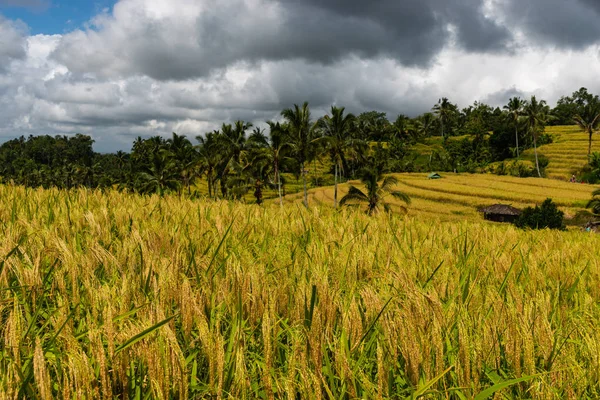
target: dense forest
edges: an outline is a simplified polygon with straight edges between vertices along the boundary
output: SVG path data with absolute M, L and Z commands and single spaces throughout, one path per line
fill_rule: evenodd
M 302 184 L 305 193 L 308 185 L 318 186 L 320 182 L 307 182 L 307 167 L 316 160 L 328 160 L 335 183 L 355 178 L 367 167 L 379 173 L 433 171 L 477 172 L 495 162 L 518 157 L 526 149 L 535 148 L 535 167 L 516 163 L 518 176 L 542 176 L 547 160 L 537 154 L 537 147 L 553 139 L 544 133 L 545 126 L 576 124 L 590 136 L 590 149 L 593 134 L 600 124 L 600 99 L 583 88 L 568 96 L 562 97 L 552 110 L 544 100 L 512 98 L 504 108 L 493 108 L 478 101 L 462 110 L 446 98 L 441 99 L 429 112 L 412 119 L 401 114 L 391 121 L 385 113 L 373 111 L 355 115 L 346 112 L 344 108 L 333 106 L 327 115 L 314 119 L 307 103 L 283 110 L 279 122 L 268 121 L 265 130 L 243 121 L 222 125 L 221 129 L 198 136 L 194 142 L 174 132 L 168 140 L 160 136 L 135 139 L 130 153 L 99 154 L 93 151 L 93 139 L 84 135 L 23 137 L 9 141 L 0 146 L 0 176 L 2 181 L 30 187 L 55 187 L 68 189 L 73 187 L 114 188 L 146 194 L 173 192 L 189 195 L 199 195 L 194 186 L 198 179 L 205 179 L 208 186 L 208 197 L 215 198 L 240 199 L 250 194 L 261 204 L 266 188 L 281 198 L 290 179 Z M 417 144 L 436 137 L 443 147 L 425 156 L 413 150 Z

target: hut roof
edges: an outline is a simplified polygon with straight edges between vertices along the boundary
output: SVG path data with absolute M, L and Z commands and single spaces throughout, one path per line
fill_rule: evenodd
M 430 179 L 440 179 L 443 177 L 437 173 L 432 173 L 427 177 Z
M 479 211 L 485 214 L 508 215 L 511 216 L 517 216 L 521 215 L 521 210 L 508 205 L 497 204 L 488 207 L 482 208 Z

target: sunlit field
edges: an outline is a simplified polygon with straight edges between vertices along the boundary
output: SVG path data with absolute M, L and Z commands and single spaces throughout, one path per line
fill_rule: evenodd
M 86 399 L 97 398 L 264 398 L 338 399 L 343 398 L 487 398 L 495 393 L 502 398 L 597 398 L 600 394 L 600 237 L 581 232 L 532 232 L 470 220 L 438 223 L 423 216 L 428 201 L 417 197 L 407 216 L 382 214 L 370 217 L 358 211 L 313 204 L 309 211 L 296 204 L 258 206 L 170 197 L 144 197 L 113 192 L 37 190 L 0 186 L 0 309 L 2 337 L 0 344 L 0 398 Z M 570 197 L 552 180 L 544 190 L 556 190 L 558 200 L 575 204 L 586 197 L 582 188 Z M 427 183 L 418 177 L 403 177 L 406 188 Z M 459 176 L 445 181 L 452 192 L 467 178 Z M 486 178 L 473 179 L 473 193 Z M 448 208 L 459 210 L 467 205 L 454 203 Z
M 549 178 L 568 180 L 575 171 L 582 168 L 587 162 L 588 144 L 589 136 L 576 126 L 556 126 L 554 127 L 546 127 L 546 132 L 553 136 L 554 142 L 548 145 L 540 146 L 539 153 L 544 155 L 548 158 L 550 162 L 545 172 Z M 593 136 L 592 152 L 600 152 L 600 136 Z M 524 155 L 527 159 L 534 160 L 533 148 L 525 152 Z
M 442 173 L 443 178 L 439 180 L 428 180 L 428 174 L 419 174 L 395 174 L 401 183 L 396 188 L 410 195 L 412 202 L 407 211 L 410 217 L 445 220 L 478 221 L 482 220 L 479 208 L 498 203 L 509 204 L 519 208 L 540 204 L 549 196 L 564 211 L 568 220 L 579 215 L 589 215 L 585 208 L 596 186 L 570 183 L 565 181 L 535 178 L 521 178 L 488 174 L 464 174 Z M 333 207 L 333 188 L 320 188 L 309 191 L 309 197 L 314 203 Z M 301 194 L 287 196 L 290 201 L 299 201 Z M 340 197 L 347 192 L 347 185 L 340 185 Z M 402 205 L 391 198 L 387 200 L 393 204 Z M 360 182 L 350 182 L 355 185 L 360 186 Z

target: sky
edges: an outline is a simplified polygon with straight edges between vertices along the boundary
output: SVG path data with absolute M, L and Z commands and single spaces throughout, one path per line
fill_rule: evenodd
M 356 113 L 368 110 L 385 111 L 390 119 L 401 113 L 412 117 L 427 111 L 443 96 L 464 108 L 476 100 L 500 107 L 515 95 L 525 98 L 535 95 L 553 104 L 561 97 L 583 87 L 600 94 L 600 0 L 96 0 L 0 0 L 0 142 L 23 135 L 84 133 L 93 136 L 96 151 L 130 150 L 134 138 L 177 133 L 193 138 L 218 128 L 223 123 L 241 119 L 258 124 L 279 118 L 280 110 L 308 100 L 315 118 L 325 113 L 334 104 Z

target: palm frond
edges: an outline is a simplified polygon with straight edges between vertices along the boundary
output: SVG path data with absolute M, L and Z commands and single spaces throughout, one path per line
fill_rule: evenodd
M 586 208 L 588 208 L 592 209 L 593 213 L 597 215 L 600 215 L 600 198 L 595 198 L 591 200 L 590 200 L 587 205 Z
M 400 181 L 394 176 L 390 175 L 390 176 L 385 177 L 381 185 L 381 190 L 385 192 L 389 191 L 392 187 L 397 185 Z
M 342 206 L 351 201 L 366 202 L 368 202 L 369 199 L 367 195 L 365 194 L 359 189 L 351 185 L 348 192 L 340 201 L 340 205 L 342 205 Z
M 390 193 L 391 196 L 398 200 L 402 201 L 407 204 L 411 204 L 411 200 L 409 196 L 405 193 L 398 191 L 394 191 Z

